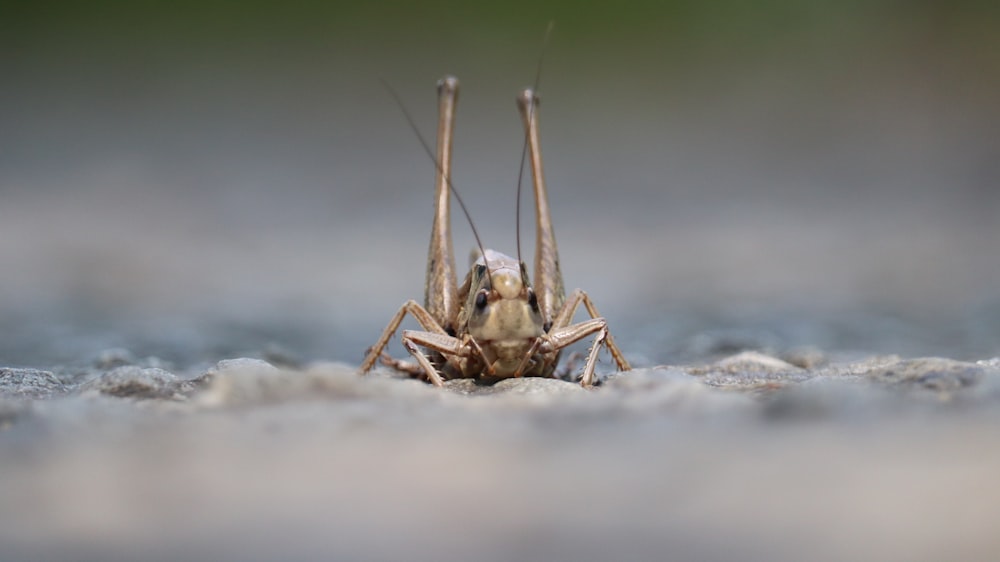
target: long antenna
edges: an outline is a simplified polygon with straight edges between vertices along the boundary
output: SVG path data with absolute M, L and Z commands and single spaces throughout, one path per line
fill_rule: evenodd
M 394 88 L 385 79 L 379 78 L 383 85 L 392 96 L 408 122 L 411 129 L 415 134 L 424 150 L 434 163 L 436 168 L 446 181 L 451 193 L 459 204 L 469 224 L 484 261 L 490 282 L 490 289 L 493 287 L 492 277 L 488 265 L 485 248 L 464 202 L 449 176 L 435 155 L 429 144 L 420 132 L 411 114 Z
M 520 225 L 521 207 L 520 202 L 525 164 L 528 150 L 529 138 L 529 128 L 526 127 L 525 134 L 519 166 L 516 193 L 516 211 L 515 215 L 516 233 L 516 242 L 517 258 L 519 263 L 523 262 L 521 255 L 521 246 Z M 546 29 L 538 61 L 532 90 L 537 93 L 539 89 L 544 57 L 555 22 L 550 20 Z M 531 104 L 529 111 L 528 122 L 533 121 L 535 104 Z

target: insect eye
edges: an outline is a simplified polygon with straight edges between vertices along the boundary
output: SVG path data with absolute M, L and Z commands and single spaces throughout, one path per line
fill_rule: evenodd
M 539 309 L 537 297 L 534 291 L 529 288 L 528 297 L 528 303 L 532 310 L 537 313 Z
M 478 292 L 476 296 L 475 302 L 475 306 L 478 310 L 482 310 L 486 307 L 487 303 L 487 291 L 483 290 Z

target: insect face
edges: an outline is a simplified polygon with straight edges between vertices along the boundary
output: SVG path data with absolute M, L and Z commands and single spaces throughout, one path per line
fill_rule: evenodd
M 510 257 L 489 250 L 490 275 L 485 265 L 481 261 L 475 267 L 471 286 L 476 290 L 470 293 L 468 329 L 471 335 L 479 341 L 516 340 L 527 340 L 542 335 L 542 320 L 535 293 L 524 275 L 523 266 Z

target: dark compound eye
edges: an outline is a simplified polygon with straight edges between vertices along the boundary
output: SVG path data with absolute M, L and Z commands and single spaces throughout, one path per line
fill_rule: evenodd
M 482 310 L 486 307 L 487 303 L 487 291 L 482 290 L 477 293 L 475 301 L 475 306 L 478 310 Z
M 537 313 L 539 309 L 537 297 L 534 291 L 529 288 L 528 297 L 528 303 L 532 310 Z

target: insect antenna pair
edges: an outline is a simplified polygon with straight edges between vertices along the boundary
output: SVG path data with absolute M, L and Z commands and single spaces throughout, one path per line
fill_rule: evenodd
M 526 128 L 517 183 L 517 259 L 485 248 L 465 204 L 451 180 L 451 140 L 459 82 L 452 76 L 438 82 L 439 114 L 437 157 L 423 138 L 398 94 L 384 82 L 437 169 L 437 188 L 423 307 L 412 299 L 403 304 L 361 364 L 361 373 L 368 372 L 379 358 L 387 365 L 440 386 L 449 378 L 475 378 L 486 381 L 523 376 L 553 377 L 562 349 L 589 336 L 594 337 L 580 381 L 586 387 L 596 382 L 594 370 L 601 345 L 608 349 L 620 370 L 631 369 L 610 335 L 606 324 L 585 292 L 577 288 L 567 297 L 562 280 L 542 169 L 537 118 L 537 89 L 541 74 L 540 57 L 534 87 L 523 91 L 517 102 Z M 460 287 L 457 283 L 451 237 L 449 208 L 451 195 L 457 200 L 472 229 L 480 254 Z M 520 231 L 520 198 L 524 166 L 530 156 L 536 207 L 535 284 L 531 284 L 521 254 Z M 394 360 L 383 351 L 406 315 L 412 315 L 423 330 L 404 330 L 401 340 L 417 364 Z M 591 318 L 575 324 L 572 318 L 582 303 Z

